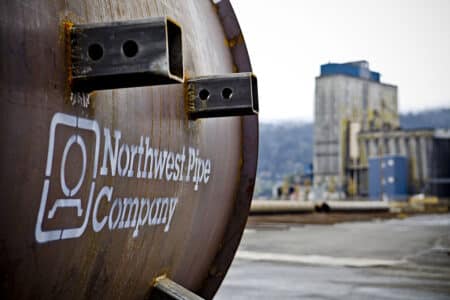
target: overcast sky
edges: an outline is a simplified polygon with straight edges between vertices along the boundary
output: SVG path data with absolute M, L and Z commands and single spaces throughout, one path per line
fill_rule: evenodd
M 291 0 L 264 1 L 258 0 L 231 0 L 239 21 L 249 52 L 254 72 L 258 78 L 260 106 L 260 121 L 285 120 L 313 121 L 314 85 L 314 78 L 319 75 L 320 65 L 329 62 L 342 62 L 360 60 L 368 60 L 371 69 L 381 73 L 381 81 L 399 86 L 399 108 L 401 112 L 406 112 L 438 107 L 450 107 L 450 0 Z

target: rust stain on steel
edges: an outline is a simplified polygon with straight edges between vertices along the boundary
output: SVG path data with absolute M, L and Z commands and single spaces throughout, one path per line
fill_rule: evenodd
M 243 38 L 242 34 L 239 34 L 239 35 L 232 38 L 228 40 L 226 40 L 228 47 L 232 48 L 236 46 L 238 44 L 243 44 L 245 43 Z
M 71 41 L 70 34 L 74 24 L 70 21 L 65 19 L 62 23 L 62 28 L 63 32 L 62 36 L 63 38 L 63 42 L 65 49 L 65 65 L 67 77 L 67 85 L 68 93 L 72 92 L 71 91 L 72 83 L 72 65 L 71 44 L 70 46 Z
M 178 21 L 184 29 L 185 65 L 187 74 L 194 76 L 230 73 L 236 65 L 239 71 L 250 70 L 246 51 L 231 49 L 222 42 L 235 36 L 219 19 L 230 13 L 220 8 L 229 1 L 220 1 L 216 14 L 210 1 L 143 1 L 57 1 L 24 1 L 2 1 L 0 5 L 0 21 L 2 28 L 0 35 L 0 137 L 4 144 L 0 152 L 1 184 L 4 200 L 0 204 L 0 264 L 2 292 L 6 298 L 112 298 L 141 299 L 150 293 L 152 279 L 165 273 L 174 281 L 211 299 L 234 257 L 246 221 L 255 179 L 257 150 L 257 117 L 223 118 L 191 122 L 187 117 L 183 85 L 100 91 L 92 95 L 89 108 L 74 108 L 66 99 L 67 78 L 65 44 L 60 42 L 60 26 L 68 19 L 77 24 L 117 21 L 167 15 Z M 89 216 L 87 226 L 79 237 L 39 243 L 35 234 L 45 179 L 50 181 L 49 202 L 44 208 L 46 218 L 43 226 L 45 230 L 80 226 L 75 207 L 57 210 L 53 219 L 47 218 L 50 208 L 62 194 L 60 161 L 68 140 L 76 133 L 86 141 L 86 169 L 94 169 L 95 135 L 83 129 L 59 125 L 54 141 L 55 159 L 50 176 L 46 176 L 46 164 L 49 150 L 50 124 L 57 113 L 97 122 L 101 141 L 98 166 L 98 173 L 103 164 L 105 129 L 121 131 L 120 144 L 139 146 L 141 136 L 148 137 L 152 148 L 181 153 L 183 146 L 199 149 L 200 157 L 211 159 L 212 169 L 208 184 L 204 184 L 194 191 L 192 182 L 130 178 L 110 175 L 98 175 L 95 181 L 94 197 L 105 186 L 113 187 L 114 196 L 111 201 L 103 200 L 96 211 L 98 219 L 108 215 L 116 198 L 135 197 L 152 199 L 171 197 L 179 199 L 168 232 L 162 226 L 142 227 L 134 238 L 132 229 L 109 230 L 108 224 L 98 232 L 93 229 L 93 214 Z M 64 169 L 68 187 L 75 187 L 82 172 L 80 146 L 69 151 L 70 156 Z M 80 192 L 88 198 L 92 177 L 81 185 Z M 89 210 L 85 206 L 82 215 Z

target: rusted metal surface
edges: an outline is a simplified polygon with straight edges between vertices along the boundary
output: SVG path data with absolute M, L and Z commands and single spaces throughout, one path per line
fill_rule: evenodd
M 237 249 L 246 221 L 253 191 L 256 170 L 258 131 L 258 116 L 223 118 L 192 121 L 188 118 L 182 84 L 177 85 L 100 91 L 92 94 L 86 108 L 72 105 L 68 88 L 66 46 L 64 22 L 79 24 L 120 21 L 167 15 L 183 27 L 184 67 L 186 77 L 250 71 L 250 63 L 234 14 L 227 0 L 214 4 L 208 1 L 1 1 L 0 6 L 0 137 L 3 143 L 0 153 L 1 168 L 0 241 L 1 299 L 46 298 L 109 298 L 142 299 L 150 294 L 153 279 L 163 275 L 205 298 L 212 298 L 221 283 Z M 155 159 L 165 157 L 169 162 L 163 170 L 150 163 L 144 176 L 144 158 Z

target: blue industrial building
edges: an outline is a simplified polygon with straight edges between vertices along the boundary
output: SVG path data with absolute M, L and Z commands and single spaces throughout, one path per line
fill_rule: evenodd
M 370 158 L 369 161 L 368 175 L 369 187 L 369 198 L 373 200 L 379 200 L 383 195 L 389 197 L 387 199 L 400 200 L 406 199 L 408 195 L 408 160 L 406 156 L 396 155 L 386 155 L 386 156 Z

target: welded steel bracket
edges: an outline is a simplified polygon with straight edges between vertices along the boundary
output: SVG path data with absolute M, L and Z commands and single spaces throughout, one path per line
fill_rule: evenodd
M 83 25 L 75 25 L 70 28 L 70 54 L 71 62 L 70 71 L 72 91 L 89 92 L 95 90 L 123 88 L 178 83 L 184 81 L 184 76 L 182 50 L 182 34 L 181 27 L 166 17 L 158 17 L 132 21 Z
M 216 76 L 208 76 L 189 79 L 187 82 L 188 110 L 191 118 L 195 119 L 198 118 L 221 117 L 232 116 L 253 115 L 258 113 L 259 108 L 258 104 L 257 81 L 256 77 L 250 72 L 234 73 Z
M 202 300 L 204 299 L 188 290 L 171 280 L 166 277 L 162 277 L 157 279 L 156 278 L 153 288 L 152 292 L 149 298 L 151 300 Z

